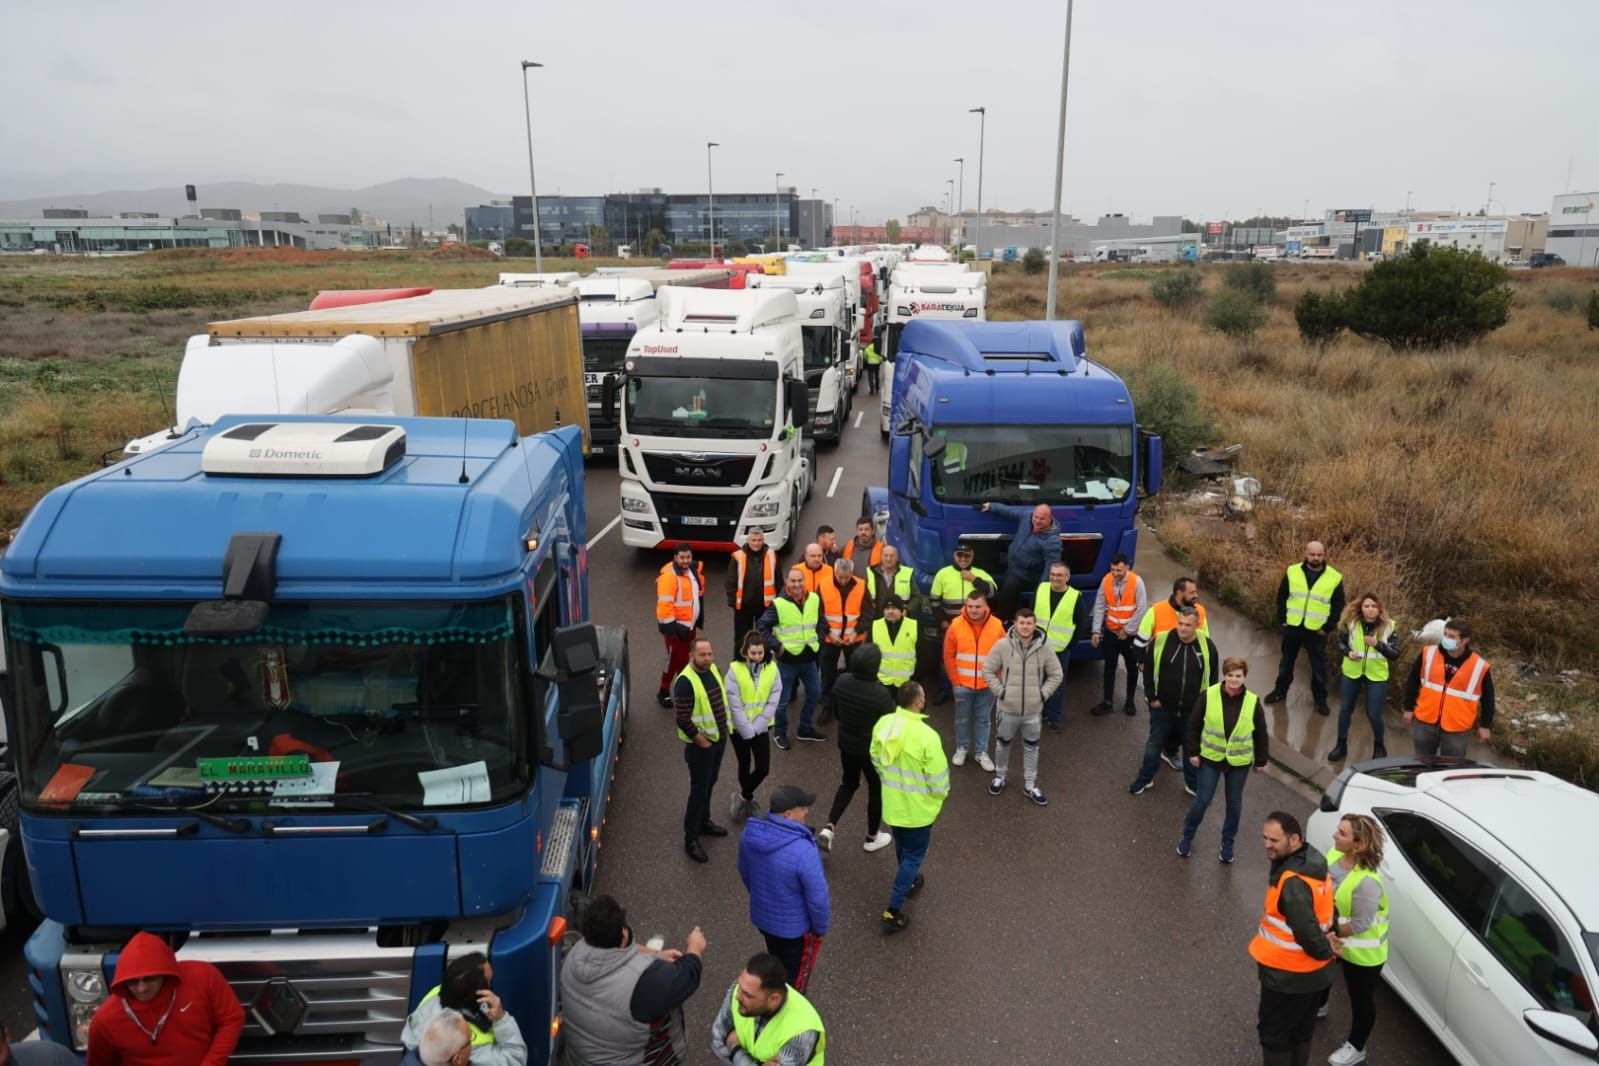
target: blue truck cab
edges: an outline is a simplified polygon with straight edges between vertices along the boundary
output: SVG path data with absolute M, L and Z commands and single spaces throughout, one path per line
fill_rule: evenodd
M 569 916 L 592 880 L 626 707 L 628 657 L 624 633 L 588 624 L 582 438 L 576 426 L 519 438 L 511 421 L 342 416 L 226 418 L 189 439 L 61 486 L 38 503 L 0 558 L 0 608 L 8 669 L 5 708 L 20 787 L 22 837 L 45 920 L 25 948 L 41 1037 L 82 1050 L 92 1012 L 106 996 L 120 947 L 136 929 L 159 933 L 184 957 L 214 962 L 245 1005 L 246 1028 L 233 1062 L 397 1064 L 403 1025 L 453 955 L 483 950 L 493 963 L 495 987 L 528 1041 L 531 1063 L 551 1061 L 559 1030 L 558 973 Z
M 980 509 L 985 502 L 1027 506 L 1048 503 L 1061 529 L 1062 557 L 1072 571 L 1072 584 L 1091 600 L 1115 553 L 1135 557 L 1140 485 L 1149 495 L 1160 490 L 1161 438 L 1140 430 L 1127 387 L 1112 371 L 1088 359 L 1080 322 L 979 322 L 915 319 L 906 324 L 893 363 L 893 403 L 887 487 L 868 488 L 863 505 L 888 541 L 899 546 L 924 593 L 959 543 L 973 548 L 975 565 L 1001 579 L 1017 522 Z M 1098 657 L 1087 632 L 1079 632 L 1073 657 Z M 923 632 L 936 637 L 937 625 L 923 625 Z

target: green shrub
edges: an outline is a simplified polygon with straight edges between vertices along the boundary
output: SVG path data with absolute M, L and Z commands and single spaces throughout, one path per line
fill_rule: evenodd
M 1022 263 L 1025 273 L 1029 275 L 1036 275 L 1044 272 L 1047 265 L 1047 260 L 1043 251 L 1035 247 L 1030 247 L 1022 258 Z
M 1599 330 L 1599 288 L 1592 292 L 1588 303 L 1587 320 L 1589 329 Z
M 534 251 L 532 242 L 526 239 L 518 237 L 510 237 L 504 243 L 504 254 L 508 257 L 533 257 Z
M 1274 301 L 1276 292 L 1276 276 L 1272 265 L 1264 262 L 1247 262 L 1229 266 L 1224 275 L 1224 285 L 1226 289 L 1245 292 L 1260 305 L 1269 305 Z
M 1203 296 L 1203 280 L 1198 270 L 1190 265 L 1162 274 L 1150 282 L 1149 289 L 1152 298 L 1168 310 L 1183 311 L 1195 305 Z
M 1431 349 L 1470 344 L 1506 323 L 1512 298 L 1508 269 L 1475 254 L 1422 242 L 1412 247 L 1407 255 L 1377 263 L 1344 298 L 1345 324 L 1356 335 L 1384 342 L 1396 350 Z
M 1212 296 L 1206 307 L 1202 320 L 1205 328 L 1215 330 L 1233 338 L 1249 339 L 1268 321 L 1268 314 L 1253 294 L 1240 288 L 1226 288 Z
M 1215 437 L 1215 429 L 1200 405 L 1198 389 L 1172 362 L 1161 360 L 1144 365 L 1129 373 L 1126 380 L 1133 399 L 1135 412 L 1140 426 L 1162 436 L 1165 460 L 1168 467 L 1175 465 L 1176 460 Z
M 1544 304 L 1557 312 L 1568 313 L 1574 310 L 1577 304 L 1577 297 L 1574 289 L 1570 284 L 1562 283 L 1547 291 L 1544 295 Z
M 1344 300 L 1338 292 L 1330 292 L 1324 295 L 1308 289 L 1294 305 L 1294 315 L 1302 338 L 1306 343 L 1325 348 L 1344 330 Z

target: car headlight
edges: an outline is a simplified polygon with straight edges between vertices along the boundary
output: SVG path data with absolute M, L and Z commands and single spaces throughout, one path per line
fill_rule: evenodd
M 97 969 L 73 969 L 63 971 L 62 977 L 64 989 L 68 999 L 68 1021 L 74 1048 L 81 1051 L 86 1049 L 90 1022 L 97 1009 L 108 995 L 103 974 Z
M 749 514 L 750 518 L 770 518 L 778 515 L 780 508 L 780 503 L 776 500 L 766 500 L 754 503 L 750 508 Z
M 633 513 L 646 514 L 650 511 L 647 501 L 628 497 L 622 497 L 621 502 L 621 507 L 623 511 Z

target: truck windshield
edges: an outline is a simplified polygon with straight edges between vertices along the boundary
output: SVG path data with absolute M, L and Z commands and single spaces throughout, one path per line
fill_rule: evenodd
M 687 377 L 683 376 L 642 376 L 634 374 L 627 378 L 625 413 L 626 432 L 662 436 L 697 437 L 707 436 L 740 439 L 765 439 L 772 435 L 776 419 L 777 389 L 776 379 Z
M 944 440 L 945 447 L 938 459 L 929 459 L 934 497 L 943 502 L 972 504 L 988 501 L 1017 503 L 1114 502 L 1128 497 L 1133 481 L 1133 435 L 1131 426 L 1055 425 L 953 425 L 934 428 L 933 435 Z
M 826 370 L 835 364 L 835 329 L 831 327 L 821 327 L 803 326 L 802 333 L 804 356 L 804 367 L 805 371 Z
M 503 802 L 525 791 L 531 770 L 528 720 L 519 695 L 520 660 L 511 598 L 475 603 L 273 603 L 265 626 L 246 637 L 208 638 L 184 634 L 188 603 L 7 603 L 4 640 L 11 673 L 12 738 L 23 805 L 47 813 L 197 808 L 265 813 L 293 805 L 327 809 L 412 808 Z M 306 755 L 297 776 L 278 778 L 250 758 Z
M 629 342 L 628 337 L 585 337 L 582 342 L 585 373 L 602 374 L 618 372 L 622 369 Z

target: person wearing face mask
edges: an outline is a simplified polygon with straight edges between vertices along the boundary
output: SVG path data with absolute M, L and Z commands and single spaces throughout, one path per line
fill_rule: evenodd
M 1465 618 L 1452 618 L 1446 623 L 1441 645 L 1425 647 L 1411 671 L 1404 695 L 1405 721 L 1411 724 L 1415 754 L 1464 757 L 1473 728 L 1482 742 L 1489 742 L 1495 709 L 1495 697 L 1489 663 L 1471 650 L 1472 627 Z
M 1396 626 L 1374 594 L 1367 593 L 1349 605 L 1340 617 L 1339 640 L 1342 673 L 1337 743 L 1327 756 L 1328 762 L 1340 762 L 1347 756 L 1347 738 L 1356 704 L 1363 696 L 1367 718 L 1373 730 L 1373 758 L 1386 758 L 1385 731 L 1382 712 L 1387 693 L 1391 664 L 1399 655 L 1399 639 Z
M 731 796 L 730 814 L 735 823 L 759 815 L 760 809 L 755 799 L 755 791 L 768 775 L 770 768 L 769 730 L 784 694 L 777 664 L 769 660 L 765 639 L 759 632 L 752 630 L 744 635 L 739 658 L 727 672 L 726 689 L 733 732 L 728 737 L 734 751 L 739 786 Z
M 1249 665 L 1244 659 L 1233 657 L 1222 662 L 1222 681 L 1206 690 L 1198 712 L 1190 716 L 1186 750 L 1199 753 L 1190 757 L 1189 764 L 1197 769 L 1196 794 L 1185 817 L 1176 851 L 1181 858 L 1190 857 L 1193 839 L 1220 784 L 1225 783 L 1225 812 L 1218 858 L 1223 864 L 1234 861 L 1234 846 L 1242 812 L 1243 792 L 1249 776 L 1264 769 L 1269 757 L 1269 739 L 1263 710 L 1257 696 L 1245 687 Z
M 1274 704 L 1284 700 L 1292 684 L 1295 667 L 1301 648 L 1306 652 L 1310 663 L 1312 696 L 1316 712 L 1324 716 L 1329 715 L 1326 661 L 1326 636 L 1333 619 L 1340 618 L 1346 603 L 1342 574 L 1327 563 L 1325 546 L 1320 541 L 1310 541 L 1305 548 L 1303 562 L 1288 566 L 1280 583 L 1277 598 L 1278 617 L 1282 633 L 1282 654 L 1274 687 L 1265 698 L 1265 703 Z

